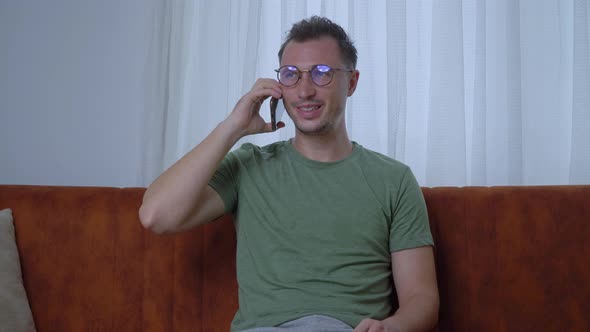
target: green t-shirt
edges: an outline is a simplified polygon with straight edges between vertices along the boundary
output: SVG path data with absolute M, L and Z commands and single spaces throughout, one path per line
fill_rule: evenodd
M 239 287 L 239 308 L 232 323 L 232 332 L 254 327 L 273 326 L 311 314 L 319 314 L 334 317 L 354 327 L 364 318 L 384 319 L 391 314 L 391 295 L 393 284 L 391 273 L 391 252 L 433 244 L 425 205 L 421 190 L 409 168 L 399 162 L 354 143 L 352 153 L 344 159 L 336 162 L 319 162 L 307 159 L 297 152 L 288 140 L 263 147 L 245 144 L 225 157 L 209 184 L 219 193 L 225 205 L 226 212 L 234 213 L 237 238 L 237 276 Z

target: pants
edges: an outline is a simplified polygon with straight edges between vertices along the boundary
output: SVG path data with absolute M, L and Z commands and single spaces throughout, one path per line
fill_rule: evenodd
M 291 321 L 282 324 L 276 327 L 260 327 L 246 330 L 241 332 L 352 332 L 353 328 L 345 323 L 331 317 L 320 315 L 310 315 Z

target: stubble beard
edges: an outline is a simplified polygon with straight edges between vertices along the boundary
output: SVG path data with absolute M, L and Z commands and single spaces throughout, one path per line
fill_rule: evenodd
M 320 119 L 321 122 L 315 127 L 309 128 L 305 128 L 298 122 L 294 118 L 286 107 L 286 112 L 291 119 L 294 124 L 297 131 L 304 135 L 311 136 L 322 136 L 330 132 L 334 127 L 334 123 L 333 119 Z
M 305 128 L 297 121 L 293 117 L 287 109 L 287 113 L 293 122 L 297 131 L 304 135 L 309 136 L 321 136 L 327 134 L 333 126 L 332 122 L 328 119 L 321 119 L 319 125 L 311 128 Z
M 324 135 L 329 132 L 331 127 L 332 127 L 330 123 L 326 121 L 323 122 L 317 127 L 309 129 L 303 128 L 296 123 L 295 124 L 296 129 L 300 132 L 305 135 L 312 136 L 320 136 Z

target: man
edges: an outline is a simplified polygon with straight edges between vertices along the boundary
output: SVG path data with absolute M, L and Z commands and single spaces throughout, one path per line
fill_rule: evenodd
M 345 125 L 346 99 L 354 93 L 359 77 L 356 50 L 343 28 L 327 19 L 315 16 L 294 25 L 280 50 L 277 79 L 258 79 L 248 93 L 239 100 L 230 115 L 214 129 L 206 139 L 161 175 L 147 190 L 139 212 L 142 224 L 156 232 L 177 232 L 211 221 L 225 213 L 234 213 L 237 238 L 237 275 L 239 286 L 239 309 L 232 323 L 232 331 L 274 331 L 277 326 L 284 328 L 276 331 L 353 331 L 427 331 L 437 323 L 439 302 L 432 247 L 433 243 L 424 202 L 419 186 L 408 167 L 392 159 L 366 149 L 349 139 Z M 243 136 L 273 131 L 270 124 L 264 121 L 259 112 L 263 101 L 270 97 L 281 99 L 296 128 L 295 138 L 263 147 L 247 144 L 228 154 L 230 148 Z M 392 314 L 391 293 L 395 286 L 400 308 Z

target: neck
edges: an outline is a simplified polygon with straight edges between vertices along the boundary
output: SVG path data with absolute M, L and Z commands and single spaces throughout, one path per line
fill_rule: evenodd
M 322 162 L 329 162 L 341 160 L 348 156 L 352 151 L 353 146 L 345 130 L 339 134 L 331 135 L 323 135 L 311 136 L 296 132 L 295 138 L 292 141 L 293 146 L 300 154 L 309 159 Z

